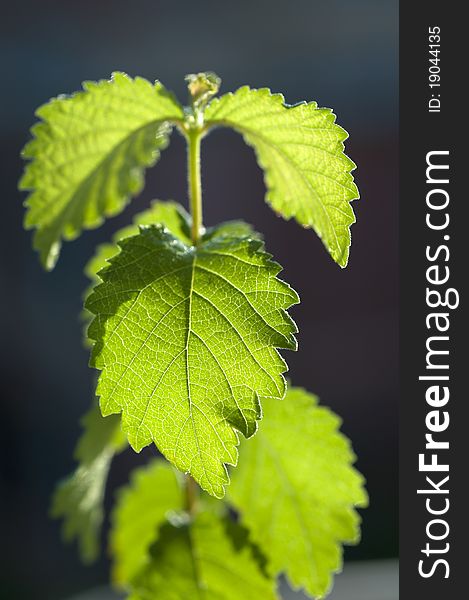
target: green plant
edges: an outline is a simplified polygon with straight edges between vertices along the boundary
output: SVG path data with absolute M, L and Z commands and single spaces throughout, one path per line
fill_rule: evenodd
M 98 557 L 105 484 L 112 457 L 129 445 L 137 452 L 153 442 L 169 463 L 156 459 L 135 472 L 128 487 L 118 494 L 110 536 L 114 583 L 128 591 L 130 599 L 277 599 L 276 577 L 283 572 L 291 584 L 318 598 L 330 588 L 332 573 L 341 568 L 341 543 L 355 543 L 359 536 L 359 518 L 354 508 L 366 505 L 367 500 L 348 440 L 338 431 L 340 421 L 305 390 L 287 387 L 283 374 L 288 369 L 277 349 L 296 350 L 296 326 L 286 311 L 300 300 L 293 289 L 277 277 L 281 268 L 264 249 L 262 237 L 244 222 L 232 221 L 207 229 L 203 227 L 200 164 L 201 140 L 216 126 L 235 128 L 254 149 L 265 176 L 268 203 L 278 213 L 316 231 L 335 262 L 346 267 L 354 218 L 350 202 L 359 196 L 351 172 L 355 166 L 342 150 L 347 133 L 335 123 L 335 114 L 310 102 L 288 107 L 281 95 L 246 87 L 217 98 L 220 80 L 213 72 L 188 76 L 189 105 L 185 108 L 160 84 L 115 73 L 110 81 L 83 84 L 85 90 L 69 97 L 58 97 L 36 111 L 41 121 L 32 128 L 33 138 L 22 151 L 28 162 L 19 188 L 29 191 L 25 227 L 35 228 L 34 245 L 46 270 L 55 267 L 62 240 L 70 240 L 121 211 L 142 188 L 144 169 L 155 164 L 174 127 L 187 141 L 190 215 L 177 203 L 156 201 L 130 225 L 116 233 L 111 243 L 100 246 L 85 270 L 92 283 L 86 293 L 84 317 L 89 324 L 87 339 L 92 347 L 91 365 L 100 371 L 97 393 L 100 399 L 83 419 L 84 431 L 76 449 L 77 470 L 57 488 L 52 505 L 52 516 L 62 517 L 65 539 L 77 539 L 85 563 Z M 239 433 L 249 440 L 242 442 L 238 461 Z

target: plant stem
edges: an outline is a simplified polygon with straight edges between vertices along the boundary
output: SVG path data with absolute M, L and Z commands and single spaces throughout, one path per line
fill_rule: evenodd
M 191 235 L 193 244 L 196 245 L 199 243 L 203 225 L 202 222 L 202 198 L 201 181 L 200 158 L 200 152 L 201 140 L 203 135 L 201 131 L 197 129 L 190 129 L 187 135 L 188 143 L 188 161 L 189 195 L 192 220 L 192 228 Z
M 185 509 L 192 517 L 195 513 L 198 493 L 198 486 L 195 480 L 187 473 L 185 476 L 185 490 L 186 494 L 185 505 L 186 503 Z
M 190 206 L 192 221 L 191 237 L 194 245 L 199 243 L 203 227 L 202 216 L 202 193 L 201 182 L 200 153 L 201 141 L 203 134 L 199 129 L 190 129 L 187 134 L 188 146 L 188 177 Z M 188 473 L 185 476 L 186 508 L 187 512 L 191 515 L 195 514 L 198 492 L 198 486 L 195 480 Z

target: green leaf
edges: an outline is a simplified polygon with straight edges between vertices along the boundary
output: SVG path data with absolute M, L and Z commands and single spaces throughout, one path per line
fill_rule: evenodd
M 242 133 L 246 143 L 254 147 L 260 166 L 264 169 L 267 192 L 266 199 L 273 209 L 287 219 L 294 217 L 302 226 L 314 228 L 333 258 L 341 267 L 345 267 L 348 260 L 350 241 L 350 225 L 356 221 L 350 202 L 359 197 L 358 190 L 350 173 L 356 166 L 344 153 L 344 141 L 348 134 L 335 123 L 335 116 L 330 109 L 319 108 L 315 102 L 287 106 L 281 94 L 271 94 L 268 89 L 255 90 L 246 86 L 211 101 L 205 112 L 206 127 L 221 125 L 231 127 Z
M 354 508 L 367 506 L 367 498 L 361 475 L 352 467 L 355 458 L 347 438 L 339 432 L 340 420 L 330 410 L 318 406 L 316 397 L 299 388 L 292 388 L 282 402 L 265 403 L 262 427 L 254 438 L 243 444 L 240 450 L 240 464 L 232 474 L 232 481 L 228 491 L 229 501 L 241 513 L 242 521 L 250 531 L 253 540 L 267 557 L 273 574 L 285 573 L 294 587 L 302 587 L 313 597 L 323 597 L 330 587 L 333 573 L 342 567 L 341 543 L 356 543 L 359 538 L 359 517 Z
M 285 311 L 299 300 L 296 292 L 276 277 L 281 269 L 264 250 L 260 240 L 249 237 L 213 236 L 196 247 L 186 245 L 159 225 L 142 229 L 139 235 L 122 240 L 119 244 L 122 249 L 99 274 L 104 282 L 96 287 L 86 303 L 86 308 L 96 316 L 89 328 L 89 336 L 95 343 L 90 364 L 102 371 L 97 389 L 104 415 L 122 412 L 123 428 L 136 452 L 154 441 L 160 451 L 180 470 L 188 472 L 212 495 L 222 497 L 229 479 L 224 463 L 235 465 L 237 461 L 238 431 L 249 437 L 255 432 L 261 413 L 259 397 L 282 398 L 285 392 L 284 372 L 287 366 L 275 348 L 296 349 L 295 324 Z
M 42 263 L 48 269 L 52 269 L 57 261 L 62 239 L 70 240 L 76 238 L 82 230 L 98 227 L 105 218 L 120 213 L 131 198 L 142 189 L 144 168 L 153 165 L 159 157 L 159 153 L 167 144 L 171 124 L 183 118 L 183 109 L 159 82 L 154 85 L 142 78 L 133 79 L 122 73 L 114 73 L 110 81 L 88 82 L 83 83 L 84 90 L 69 97 L 60 96 L 39 108 L 36 113 L 42 121 L 32 128 L 33 138 L 23 150 L 23 158 L 30 159 L 19 185 L 20 189 L 31 191 L 26 203 L 28 209 L 25 220 L 26 228 L 36 228 L 34 247 L 39 251 Z
M 158 540 L 151 548 L 151 562 L 134 578 L 131 600 L 153 600 L 158 597 L 167 600 L 239 600 L 240 598 L 252 600 L 274 600 L 278 597 L 275 592 L 275 581 L 266 577 L 260 568 L 253 553 L 252 546 L 244 540 L 240 528 L 212 514 L 202 513 L 190 524 L 177 527 L 168 523 L 162 526 Z
M 190 244 L 190 216 L 181 205 L 172 201 L 162 201 L 154 200 L 149 209 L 135 215 L 132 224 L 118 230 L 112 237 L 112 242 L 101 244 L 97 247 L 95 255 L 90 259 L 85 267 L 85 273 L 93 285 L 85 295 L 88 296 L 91 291 L 94 284 L 101 281 L 97 273 L 107 265 L 107 260 L 119 252 L 118 242 L 125 238 L 139 234 L 139 225 L 154 225 L 159 224 L 163 225 L 176 237 L 185 243 Z
M 125 448 L 126 440 L 121 431 L 119 418 L 115 416 L 103 418 L 97 404 L 81 419 L 84 430 L 75 450 L 75 458 L 79 464 L 76 470 L 66 479 L 57 486 L 52 499 L 51 514 L 52 518 L 63 518 L 62 533 L 66 541 L 78 540 L 80 556 L 85 564 L 95 561 L 99 554 L 99 540 L 103 517 L 103 500 L 106 481 L 111 461 L 114 455 Z
M 110 546 L 114 561 L 112 575 L 116 584 L 121 585 L 128 584 L 139 571 L 147 564 L 149 557 L 148 552 L 151 545 L 156 540 L 160 526 L 165 522 L 168 515 L 171 511 L 178 511 L 183 509 L 182 493 L 176 473 L 168 463 L 157 460 L 153 460 L 148 467 L 139 469 L 133 473 L 131 484 L 119 491 L 115 508 L 112 515 L 112 527 L 110 541 Z

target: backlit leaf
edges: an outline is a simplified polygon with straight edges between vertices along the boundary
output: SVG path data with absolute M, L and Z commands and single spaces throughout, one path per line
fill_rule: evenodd
M 72 474 L 57 486 L 52 499 L 51 517 L 63 519 L 62 532 L 66 541 L 78 540 L 80 556 L 85 563 L 93 562 L 99 555 L 99 540 L 103 518 L 103 498 L 110 464 L 114 455 L 125 448 L 126 440 L 120 428 L 120 419 L 114 415 L 103 419 L 96 404 L 84 417 L 82 421 L 84 431 L 78 442 L 75 453 L 78 466 Z
M 152 600 L 159 598 L 166 600 L 277 600 L 275 581 L 264 574 L 255 559 L 251 545 L 247 543 L 239 527 L 213 514 L 201 513 L 191 523 L 177 527 L 169 523 L 162 526 L 157 540 L 150 550 L 150 563 L 134 578 L 130 600 Z
M 62 239 L 73 240 L 84 230 L 99 226 L 105 218 L 120 213 L 131 198 L 142 189 L 144 169 L 156 163 L 160 150 L 167 145 L 171 124 L 183 118 L 183 109 L 158 81 L 155 85 L 139 77 L 133 79 L 122 73 L 114 73 L 110 81 L 84 82 L 82 91 L 68 97 L 61 96 L 40 107 L 35 114 L 42 120 L 32 128 L 33 138 L 23 150 L 23 157 L 30 160 L 20 183 L 20 189 L 31 191 L 26 203 L 28 208 L 25 220 L 26 228 L 35 228 L 34 247 L 39 251 L 42 263 L 48 269 L 52 269 L 57 261 Z
M 139 235 L 121 240 L 122 249 L 99 274 L 104 282 L 96 287 L 86 303 L 86 308 L 96 316 L 89 329 L 89 338 L 95 341 L 90 364 L 102 371 L 97 389 L 104 415 L 122 412 L 123 427 L 133 448 L 138 451 L 153 441 L 164 455 L 182 471 L 187 471 L 211 494 L 221 498 L 228 480 L 225 464 L 237 463 L 238 431 L 247 437 L 255 433 L 261 413 L 259 397 L 282 398 L 285 392 L 284 372 L 287 366 L 275 348 L 296 349 L 295 326 L 285 310 L 298 301 L 297 293 L 277 278 L 280 268 L 263 249 L 263 243 L 257 239 L 214 234 L 196 247 L 186 245 L 161 226 L 142 228 Z
M 264 403 L 265 413 L 261 428 L 254 438 L 241 445 L 239 466 L 232 472 L 232 481 L 228 491 L 228 499 L 241 514 L 242 522 L 250 531 L 252 538 L 266 556 L 273 574 L 284 573 L 295 588 L 302 587 L 313 597 L 321 598 L 331 586 L 333 572 L 340 570 L 342 565 L 342 544 L 358 542 L 360 519 L 354 507 L 366 506 L 367 497 L 363 487 L 363 478 L 352 466 L 355 458 L 347 438 L 338 431 L 340 420 L 330 410 L 318 406 L 316 397 L 299 388 L 292 388 L 283 401 Z
M 348 260 L 350 241 L 350 225 L 356 221 L 350 202 L 359 197 L 351 172 L 356 166 L 344 153 L 344 140 L 348 137 L 346 131 L 335 123 L 335 116 L 330 109 L 319 108 L 315 102 L 303 103 L 293 106 L 286 105 L 282 94 L 271 94 L 268 89 L 251 89 L 245 85 L 237 91 L 212 100 L 205 112 L 205 121 L 208 128 L 212 126 L 226 126 L 238 130 L 248 144 L 254 147 L 260 166 L 264 169 L 267 192 L 266 199 L 275 211 L 287 219 L 294 217 L 302 226 L 314 228 L 333 258 L 341 267 L 345 267 Z

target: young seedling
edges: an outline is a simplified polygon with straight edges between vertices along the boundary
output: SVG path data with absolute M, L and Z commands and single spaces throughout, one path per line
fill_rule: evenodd
M 32 129 L 33 137 L 22 153 L 29 160 L 19 188 L 29 191 L 25 227 L 35 228 L 34 245 L 46 270 L 53 269 L 63 240 L 70 240 L 121 211 L 142 188 L 144 170 L 154 165 L 174 128 L 186 139 L 190 215 L 177 203 L 157 201 L 116 234 L 111 243 L 100 246 L 85 270 L 91 282 L 84 301 L 92 366 L 100 371 L 96 394 L 100 398 L 83 419 L 84 430 L 76 449 L 77 470 L 54 492 L 52 514 L 63 519 L 64 538 L 78 540 L 81 557 L 89 563 L 98 557 L 106 478 L 113 457 L 130 445 L 136 452 L 153 443 L 167 462 L 157 458 L 133 474 L 129 485 L 117 495 L 110 536 L 113 583 L 127 591 L 131 600 L 168 599 L 266 600 L 279 598 L 275 582 L 280 574 L 312 597 L 323 597 L 331 586 L 332 574 L 341 568 L 342 544 L 358 542 L 359 518 L 355 508 L 367 505 L 362 476 L 353 468 L 354 456 L 348 441 L 339 431 L 340 420 L 303 389 L 288 388 L 283 375 L 287 367 L 278 349 L 296 350 L 296 326 L 286 311 L 300 300 L 293 289 L 277 277 L 281 268 L 266 251 L 260 235 L 244 222 L 232 221 L 206 229 L 203 225 L 200 156 L 202 139 L 216 127 L 233 127 L 253 149 L 265 174 L 266 200 L 277 213 L 317 232 L 333 259 L 343 268 L 347 263 L 354 215 L 350 203 L 359 196 L 351 172 L 356 166 L 344 153 L 345 131 L 336 124 L 334 114 L 312 102 L 288 106 L 281 95 L 245 87 L 217 98 L 220 80 L 213 72 L 187 76 L 190 103 L 185 108 L 160 84 L 114 72 L 111 81 L 85 82 L 82 91 L 68 97 L 60 96 L 37 110 L 40 121 Z

